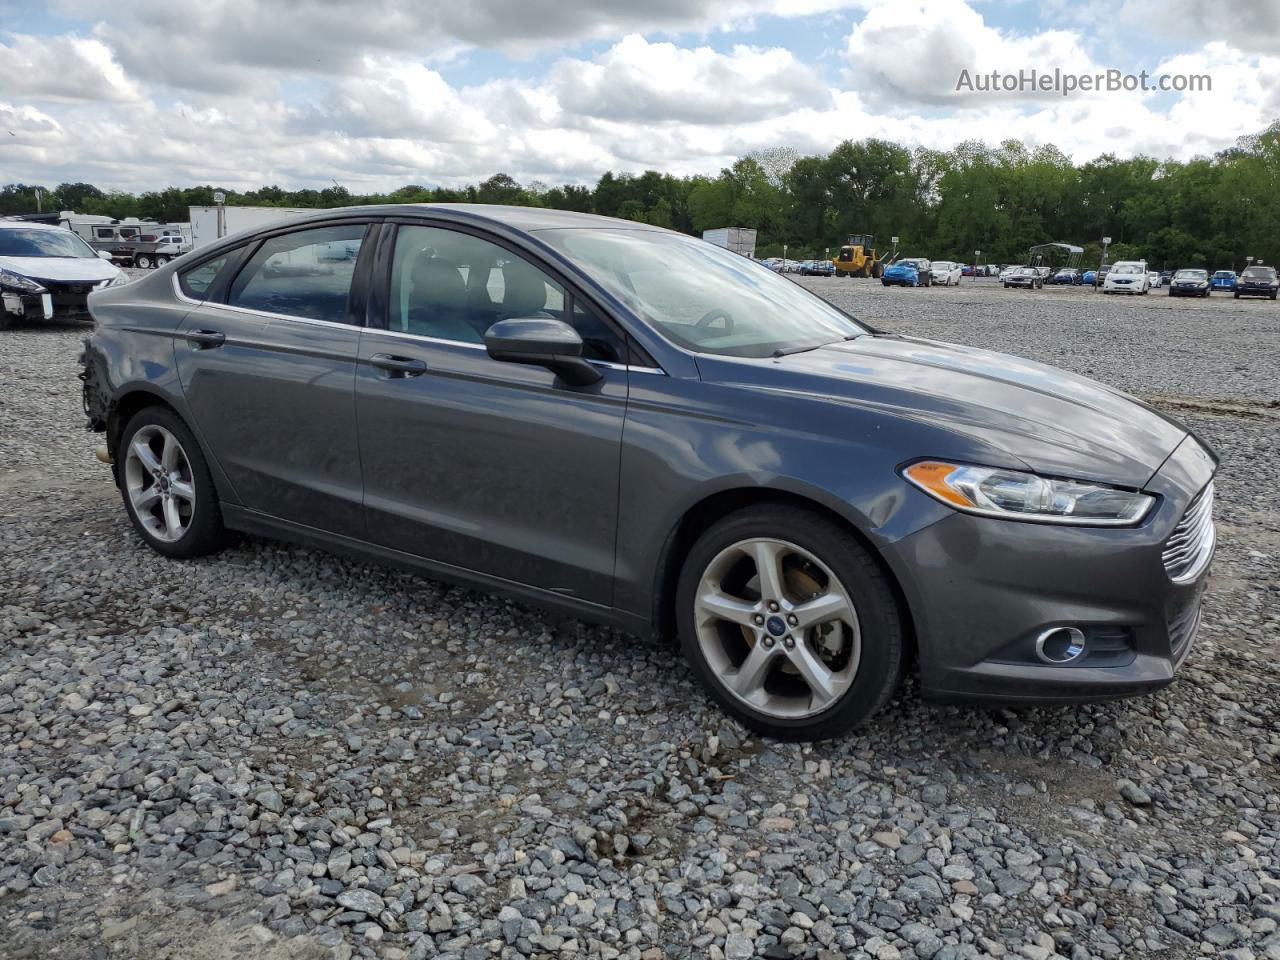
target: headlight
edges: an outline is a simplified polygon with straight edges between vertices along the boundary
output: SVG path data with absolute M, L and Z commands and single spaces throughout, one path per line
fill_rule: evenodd
M 1075 525 L 1118 526 L 1137 524 L 1154 504 L 1154 498 L 1145 494 L 1087 482 L 1047 478 L 1020 471 L 923 460 L 907 467 L 902 472 L 908 481 L 940 501 L 959 510 L 987 516 Z
M 103 286 L 103 288 L 118 286 L 123 285 L 129 282 L 129 278 L 122 272 L 118 272 L 115 276 L 109 279 Z
M 4 269 L 0 269 L 0 287 L 25 293 L 42 293 L 46 290 L 39 284 L 30 278 Z

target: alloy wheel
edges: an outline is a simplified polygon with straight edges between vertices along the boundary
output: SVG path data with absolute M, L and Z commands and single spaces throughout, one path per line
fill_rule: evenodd
M 124 469 L 126 491 L 133 509 L 142 525 L 151 536 L 163 542 L 176 542 L 184 536 L 190 527 L 195 509 L 195 489 L 190 462 L 178 439 L 168 430 L 156 424 L 142 426 L 135 434 L 127 447 Z
M 848 691 L 857 673 L 861 654 L 861 633 L 854 601 L 834 573 L 817 556 L 795 544 L 777 539 L 753 538 L 734 543 L 715 556 L 704 570 L 694 599 L 696 636 L 702 655 L 726 690 L 744 704 L 773 718 L 792 719 L 808 718 L 831 707 Z

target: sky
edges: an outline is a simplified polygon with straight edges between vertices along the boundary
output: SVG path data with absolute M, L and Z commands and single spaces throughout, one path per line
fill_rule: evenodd
M 593 3 L 539 0 L 0 0 L 0 181 L 51 185 L 76 180 L 130 192 L 209 183 L 230 188 L 343 186 L 358 194 L 411 184 L 459 186 L 505 171 L 524 183 L 593 183 L 604 170 L 713 174 L 752 150 L 786 146 L 803 154 L 826 152 L 842 140 L 875 137 L 945 150 L 967 139 L 1055 144 L 1079 163 L 1108 153 L 1182 159 L 1214 153 L 1280 117 L 1280 0 L 599 0 Z M 1209 77 L 1210 90 L 1171 91 L 983 91 L 977 76 L 1032 70 L 1091 76 L 1106 73 Z

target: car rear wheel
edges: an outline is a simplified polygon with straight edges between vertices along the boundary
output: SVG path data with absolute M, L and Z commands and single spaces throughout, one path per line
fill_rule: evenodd
M 134 267 L 141 269 L 148 269 L 152 267 L 152 260 L 150 256 L 146 254 L 137 254 L 134 259 Z
M 169 262 L 169 258 L 164 255 L 157 255 L 155 259 L 155 265 L 157 268 L 161 267 L 165 265 Z
M 904 667 L 903 627 L 895 599 L 878 563 L 853 535 L 805 508 L 780 505 L 745 509 L 722 519 L 699 538 L 686 559 L 677 590 L 677 618 L 683 651 L 697 674 L 724 710 L 761 734 L 790 740 L 816 740 L 841 735 L 880 710 L 899 685 Z
M 135 414 L 122 431 L 116 455 L 117 477 L 127 512 L 136 530 L 153 550 L 172 558 L 191 558 L 214 552 L 223 545 L 224 535 L 220 507 L 206 459 L 192 433 L 175 413 L 164 407 L 151 406 Z

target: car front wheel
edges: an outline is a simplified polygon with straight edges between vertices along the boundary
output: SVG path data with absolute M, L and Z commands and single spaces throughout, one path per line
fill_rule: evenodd
M 151 406 L 135 414 L 122 431 L 116 454 L 117 478 L 127 512 L 136 530 L 153 550 L 171 558 L 185 559 L 212 553 L 221 547 L 224 539 L 220 507 L 206 459 L 192 433 L 175 413 L 165 407 Z
M 801 506 L 778 505 L 744 509 L 717 522 L 698 539 L 685 561 L 677 592 L 679 634 L 685 655 L 714 698 L 729 713 L 760 734 L 791 740 L 818 740 L 843 734 L 881 709 L 900 684 L 904 666 L 903 625 L 895 600 L 881 567 L 854 535 Z

